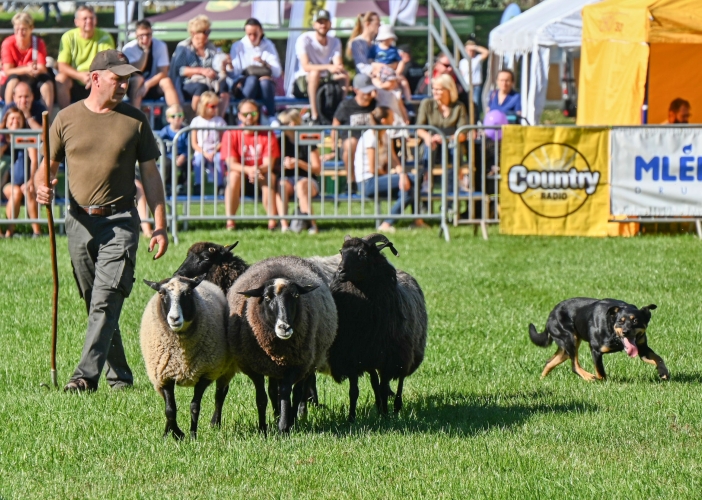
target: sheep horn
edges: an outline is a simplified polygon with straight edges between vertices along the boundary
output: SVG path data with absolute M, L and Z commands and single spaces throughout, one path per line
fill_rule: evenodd
M 395 248 L 392 242 L 389 241 L 387 237 L 381 234 L 377 233 L 373 233 L 363 238 L 363 240 L 370 244 L 375 245 L 378 243 L 383 243 L 377 247 L 379 251 L 385 248 L 388 247 L 395 256 L 399 256 L 399 252 Z
M 238 245 L 239 241 L 237 241 L 232 244 L 232 245 L 224 247 L 227 252 L 230 252 Z

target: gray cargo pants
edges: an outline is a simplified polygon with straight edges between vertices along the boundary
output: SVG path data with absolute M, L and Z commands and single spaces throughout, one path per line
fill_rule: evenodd
M 133 384 L 133 377 L 125 356 L 118 322 L 124 300 L 130 294 L 134 281 L 134 273 L 139 237 L 140 221 L 137 210 L 133 209 L 107 217 L 90 216 L 81 211 L 68 210 L 66 217 L 66 228 L 69 250 L 75 279 L 88 312 L 88 326 L 81 359 L 71 379 L 84 378 L 93 388 L 97 388 L 103 365 L 107 364 L 106 378 L 111 387 L 117 388 Z

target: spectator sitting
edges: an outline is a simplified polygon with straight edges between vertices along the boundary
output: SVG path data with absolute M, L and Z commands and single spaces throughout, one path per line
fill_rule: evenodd
M 676 98 L 670 104 L 668 112 L 668 119 L 661 124 L 688 124 L 691 114 L 691 105 L 687 100 L 680 98 Z
M 14 15 L 12 19 L 14 34 L 6 38 L 2 43 L 0 51 L 2 62 L 2 76 L 0 76 L 0 95 L 3 95 L 6 103 L 12 101 L 13 91 L 18 82 L 24 82 L 28 84 L 34 94 L 34 100 L 43 99 L 48 109 L 52 109 L 54 102 L 54 74 L 47 69 L 46 62 L 47 51 L 44 40 L 31 34 L 34 28 L 34 22 L 30 14 L 21 12 Z
M 193 111 L 198 111 L 200 96 L 207 91 L 212 91 L 219 95 L 219 104 L 218 115 L 223 117 L 229 107 L 229 96 L 225 79 L 221 79 L 213 67 L 214 60 L 217 53 L 215 46 L 209 41 L 211 23 L 206 15 L 199 15 L 188 22 L 188 29 L 190 37 L 179 43 L 173 55 L 169 72 L 169 77 L 173 81 L 178 92 L 182 93 L 182 102 L 190 101 Z
M 36 201 L 32 179 L 36 171 L 38 163 L 37 148 L 19 149 L 14 149 L 14 155 L 11 155 L 11 135 L 3 135 L 0 139 L 0 155 L 7 157 L 6 161 L 11 165 L 12 176 L 3 187 L 3 194 L 7 198 L 6 213 L 7 219 L 16 219 L 19 214 L 23 198 L 26 196 L 27 210 L 29 217 L 34 219 L 38 218 L 38 206 Z M 16 130 L 28 128 L 23 113 L 19 109 L 9 109 L 5 115 L 0 129 Z M 25 150 L 29 156 L 29 179 L 25 175 Z M 9 225 L 5 233 L 5 237 L 11 237 L 15 231 L 15 225 Z M 39 236 L 41 232 L 39 224 L 32 224 L 33 234 Z
M 347 165 L 349 182 L 353 182 L 353 171 L 351 167 L 358 141 L 363 131 L 362 127 L 371 124 L 371 112 L 378 106 L 384 106 L 397 109 L 397 99 L 389 92 L 375 87 L 370 76 L 358 73 L 354 78 L 353 85 L 355 94 L 354 99 L 345 99 L 337 109 L 332 124 L 334 126 L 353 126 L 359 128 L 351 131 L 340 131 L 332 130 L 332 143 L 337 145 L 337 135 L 341 134 L 343 153 L 342 160 Z M 332 159 L 336 153 L 331 153 Z
M 256 132 L 246 129 L 259 125 L 259 106 L 254 100 L 246 99 L 238 103 L 238 118 L 244 127 L 240 129 L 226 131 L 223 138 L 223 153 L 228 169 L 228 177 L 225 197 L 226 215 L 231 218 L 236 214 L 239 206 L 242 189 L 245 196 L 254 196 L 257 185 L 261 190 L 263 203 L 268 216 L 277 216 L 276 203 L 272 191 L 276 183 L 276 178 L 273 170 L 280 155 L 277 138 L 270 132 Z M 228 220 L 226 226 L 228 230 L 234 230 L 236 226 L 234 220 Z M 268 230 L 276 229 L 276 221 L 271 218 L 268 223 Z
M 405 64 L 404 69 L 402 74 L 407 80 L 411 90 L 417 94 L 416 90 L 418 85 L 424 76 L 424 68 L 413 60 L 411 53 L 411 49 L 409 43 L 398 47 L 400 54 Z
M 166 117 L 169 124 L 158 132 L 158 136 L 163 140 L 173 143 L 178 132 L 183 126 L 184 115 L 182 107 L 178 104 L 170 105 L 166 110 Z M 176 146 L 177 155 L 175 162 L 177 173 L 177 183 L 179 189 L 185 183 L 185 166 L 187 161 L 188 147 L 188 133 L 179 134 Z M 166 193 L 170 192 L 171 188 L 171 176 L 173 161 L 173 148 L 172 144 L 166 149 Z
M 389 67 L 383 67 L 373 80 L 373 84 L 377 87 L 376 95 L 379 100 L 383 101 L 386 106 L 391 108 L 394 114 L 395 121 L 394 125 L 403 126 L 409 124 L 409 119 L 407 110 L 402 99 L 402 92 L 399 87 L 399 78 L 394 70 Z M 391 95 L 391 102 L 387 102 L 382 96 L 386 92 Z
M 381 71 L 383 67 L 388 67 L 394 70 L 398 76 L 398 80 L 404 94 L 406 100 L 411 100 L 411 93 L 408 82 L 401 76 L 404 70 L 404 62 L 398 50 L 395 45 L 397 38 L 391 25 L 382 25 L 376 37 L 376 43 L 369 48 L 368 59 L 373 62 L 372 66 L 374 75 L 376 75 Z M 388 90 L 386 87 L 380 87 Z
M 405 195 L 412 187 L 414 177 L 408 175 L 403 172 L 395 151 L 390 145 L 386 130 L 369 130 L 363 132 L 356 150 L 354 162 L 355 177 L 362 195 L 372 198 L 377 195 L 381 200 L 390 193 L 391 197 L 397 196 L 397 199 L 391 208 L 391 214 L 400 214 L 405 203 Z M 392 125 L 394 120 L 392 109 L 382 106 L 375 108 L 371 114 L 371 125 Z M 382 232 L 394 232 L 394 220 L 390 219 L 383 221 L 377 229 Z
M 497 89 L 491 92 L 486 112 L 492 110 L 500 110 L 506 115 L 521 115 L 521 95 L 513 90 L 514 80 L 514 74 L 511 70 L 503 69 L 498 72 L 496 81 Z
M 194 193 L 199 194 L 202 175 L 201 168 L 205 168 L 207 181 L 214 182 L 214 176 L 216 171 L 218 189 L 224 187 L 223 166 L 220 153 L 222 132 L 211 128 L 216 127 L 226 127 L 226 123 L 222 117 L 216 114 L 220 103 L 219 97 L 213 91 L 206 91 L 199 97 L 198 114 L 191 122 L 190 127 L 199 129 L 190 134 L 192 147 L 195 153 L 192 160 Z
M 465 45 L 466 52 L 470 58 L 470 65 L 468 59 L 462 59 L 459 63 L 459 70 L 467 83 L 472 83 L 473 89 L 473 101 L 475 108 L 475 115 L 476 119 L 480 117 L 482 112 L 482 97 L 481 99 L 483 78 L 482 73 L 482 66 L 483 62 L 489 55 L 489 50 L 483 47 L 477 45 L 473 39 L 469 39 Z M 469 76 L 469 66 L 471 74 Z
M 346 53 L 347 58 L 354 61 L 358 73 L 362 73 L 370 76 L 372 72 L 372 66 L 368 58 L 369 51 L 377 36 L 380 25 L 380 18 L 376 12 L 370 11 L 358 15 L 357 19 L 347 44 Z
M 325 10 L 320 10 L 315 14 L 314 31 L 301 34 L 297 39 L 295 49 L 299 64 L 299 69 L 295 74 L 295 78 L 293 94 L 299 98 L 309 98 L 312 122 L 316 123 L 319 118 L 319 113 L 317 99 L 317 91 L 321 84 L 330 81 L 340 82 L 344 88 L 348 85 L 348 74 L 344 68 L 341 54 L 342 50 L 340 39 L 326 35 L 331 28 L 330 13 Z
M 261 23 L 256 18 L 251 18 L 246 21 L 244 29 L 246 34 L 241 40 L 233 44 L 230 52 L 233 78 L 232 93 L 237 98 L 253 99 L 262 102 L 268 116 L 273 116 L 275 112 L 275 81 L 271 78 L 278 78 L 283 74 L 278 53 L 272 41 L 265 37 Z
M 311 199 L 319 194 L 319 181 L 318 177 L 321 171 L 321 161 L 317 146 L 296 145 L 295 130 L 285 130 L 280 139 L 281 165 L 281 171 L 285 173 L 285 177 L 279 176 L 280 183 L 284 183 L 281 189 L 276 191 L 276 202 L 278 214 L 282 216 L 287 214 L 287 207 L 289 199 L 295 192 L 300 209 L 296 209 L 296 215 L 312 215 Z M 281 125 L 295 127 L 302 125 L 301 113 L 296 109 L 291 109 L 283 112 L 278 116 Z M 314 220 L 293 219 L 290 229 L 297 234 L 307 227 L 310 234 L 318 234 L 318 227 Z M 281 230 L 285 231 L 287 227 L 287 221 L 281 220 Z
M 123 52 L 128 59 L 130 64 L 140 70 L 142 74 L 136 73 L 130 78 L 128 90 L 130 103 L 140 110 L 142 99 L 157 100 L 164 96 L 168 107 L 178 103 L 179 99 L 172 80 L 168 77 L 169 63 L 168 47 L 165 42 L 154 38 L 151 24 L 147 19 L 136 22 L 136 39 L 124 45 Z
M 455 134 L 457 129 L 469 123 L 467 114 L 464 104 L 458 100 L 458 94 L 454 80 L 447 73 L 432 80 L 432 98 L 428 98 L 421 101 L 418 113 L 416 125 L 427 125 L 435 127 L 442 131 L 444 135 L 451 139 L 455 139 L 459 145 L 466 140 L 465 134 L 461 134 L 456 138 Z M 417 134 L 423 141 L 425 145 L 424 159 L 426 168 L 429 168 L 430 164 L 440 164 L 442 136 L 426 130 L 418 130 Z M 449 160 L 452 165 L 455 148 L 450 148 L 449 153 Z M 449 186 L 453 185 L 450 177 L 449 177 Z M 435 152 L 430 157 L 430 151 Z M 453 175 L 452 168 L 449 176 Z
M 41 103 L 34 101 L 34 96 L 28 84 L 24 82 L 19 82 L 15 87 L 12 96 L 12 101 L 7 104 L 3 112 L 6 112 L 10 109 L 19 109 L 23 114 L 28 128 L 35 129 L 42 129 L 42 113 L 47 110 Z
M 70 103 L 87 98 L 90 92 L 86 86 L 90 85 L 89 71 L 90 64 L 97 53 L 101 51 L 115 48 L 114 42 L 110 34 L 95 27 L 97 23 L 94 9 L 84 4 L 76 9 L 74 20 L 76 28 L 65 32 L 61 37 L 57 61 L 58 65 L 58 73 L 56 77 L 58 105 L 62 108 L 68 107 Z

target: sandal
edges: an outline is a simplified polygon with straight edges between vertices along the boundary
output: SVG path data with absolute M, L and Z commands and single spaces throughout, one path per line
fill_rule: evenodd
M 226 223 L 226 229 L 229 231 L 234 231 L 236 228 L 236 222 L 232 220 L 228 220 Z
M 95 390 L 88 381 L 82 378 L 77 378 L 79 379 L 72 380 L 63 388 L 64 392 L 70 392 L 74 393 L 85 392 L 94 392 Z

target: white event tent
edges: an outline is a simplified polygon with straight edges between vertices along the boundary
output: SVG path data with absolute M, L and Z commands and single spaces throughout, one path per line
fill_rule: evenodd
M 492 30 L 489 37 L 489 47 L 491 54 L 489 68 L 497 68 L 503 57 L 510 59 L 522 57 L 522 74 L 521 83 L 523 112 L 530 124 L 538 124 L 545 105 L 552 48 L 562 48 L 567 49 L 580 48 L 582 36 L 582 7 L 602 0 L 545 0 Z

